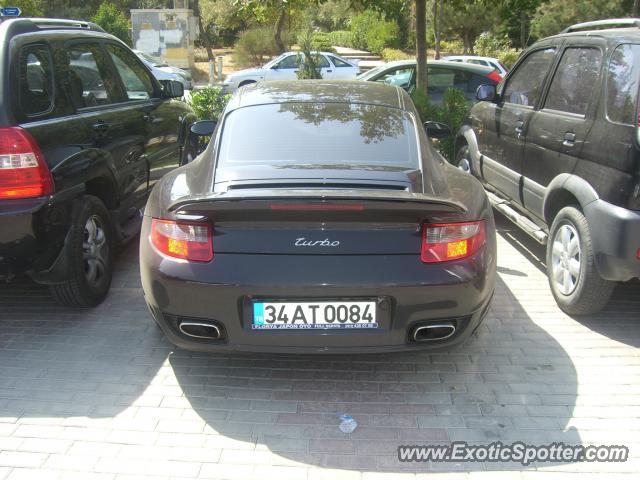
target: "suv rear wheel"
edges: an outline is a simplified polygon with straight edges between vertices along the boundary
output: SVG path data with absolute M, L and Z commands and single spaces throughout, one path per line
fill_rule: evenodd
M 93 307 L 102 302 L 108 293 L 113 273 L 113 235 L 108 213 L 103 203 L 95 196 L 87 195 L 78 200 L 74 207 L 72 223 L 66 245 L 69 264 L 70 277 L 66 282 L 49 286 L 51 293 L 57 302 L 65 306 L 86 307 Z
M 607 304 L 616 283 L 602 279 L 599 275 L 595 266 L 592 242 L 589 225 L 586 219 L 580 210 L 574 206 L 568 206 L 560 210 L 554 219 L 551 227 L 549 241 L 547 245 L 547 273 L 551 290 L 560 308 L 567 313 L 577 315 L 583 315 L 597 312 Z

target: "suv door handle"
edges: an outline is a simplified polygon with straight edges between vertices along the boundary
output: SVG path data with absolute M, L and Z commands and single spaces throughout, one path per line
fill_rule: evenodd
M 576 137 L 575 133 L 569 132 L 564 133 L 563 145 L 567 147 L 572 147 L 575 145 L 575 141 Z

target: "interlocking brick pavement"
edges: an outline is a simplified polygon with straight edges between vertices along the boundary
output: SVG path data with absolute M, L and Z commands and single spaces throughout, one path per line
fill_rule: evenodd
M 111 294 L 103 305 L 93 310 L 71 310 L 55 305 L 44 288 L 25 281 L 3 286 L 0 292 L 0 479 L 128 479 L 132 478 L 345 479 L 497 479 L 564 478 L 585 480 L 605 473 L 607 478 L 637 478 L 640 465 L 640 283 L 620 285 L 610 306 L 601 314 L 587 318 L 572 318 L 560 312 L 552 299 L 542 266 L 544 249 L 499 217 L 498 280 L 494 302 L 483 326 L 465 345 L 446 351 L 357 356 L 322 356 L 214 355 L 177 350 L 168 344 L 151 320 L 143 302 L 138 273 L 136 244 L 128 245 L 120 255 Z M 573 463 L 521 467 L 517 464 L 477 463 L 408 464 L 397 461 L 396 450 L 399 444 L 438 444 L 451 441 L 548 443 L 560 440 L 568 444 L 627 444 L 633 457 L 628 462 L 603 464 Z M 339 432 L 335 411 L 349 411 L 360 425 L 351 435 Z

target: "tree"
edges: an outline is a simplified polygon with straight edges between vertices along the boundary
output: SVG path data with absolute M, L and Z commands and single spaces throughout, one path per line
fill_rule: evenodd
M 42 17 L 44 13 L 43 4 L 43 0 L 15 0 L 7 2 L 3 2 L 3 6 L 10 6 L 19 7 L 22 13 L 21 14 L 22 17 Z
M 427 57 L 426 34 L 426 0 L 415 0 L 416 28 L 416 88 L 426 93 L 427 89 Z
M 539 6 L 532 21 L 531 30 L 533 35 L 540 38 L 556 34 L 572 24 L 601 19 L 621 17 L 631 12 L 632 7 L 628 5 L 622 0 L 548 0 Z
M 282 36 L 284 30 L 286 18 L 291 15 L 292 11 L 297 9 L 301 9 L 313 3 L 318 4 L 323 3 L 324 0 L 235 0 L 234 3 L 242 14 L 256 19 L 258 23 L 266 24 L 269 23 L 274 24 L 274 37 L 279 53 L 285 52 L 285 45 Z
M 531 23 L 531 19 L 541 4 L 541 0 L 502 0 L 499 10 L 500 23 L 497 29 L 500 34 L 507 35 L 513 44 L 523 48 L 527 46 L 530 34 Z
M 107 32 L 117 37 L 129 45 L 131 45 L 131 39 L 129 30 L 130 26 L 128 19 L 122 11 L 117 8 L 117 6 L 110 2 L 106 2 L 101 4 L 96 13 L 91 20 L 92 21 L 100 26 Z
M 463 42 L 464 54 L 474 54 L 473 46 L 477 37 L 484 31 L 489 30 L 494 27 L 497 21 L 497 12 L 490 0 L 449 0 L 444 6 L 444 12 L 442 13 L 443 25 L 443 31 L 450 35 L 459 37 Z
M 207 52 L 207 56 L 209 61 L 213 61 L 214 57 L 212 41 L 212 34 L 211 30 L 215 26 L 211 23 L 205 24 L 202 13 L 200 9 L 200 0 L 193 0 L 192 6 L 194 14 L 198 19 L 199 36 L 198 40 L 201 46 L 204 46 Z
M 441 17 L 442 19 L 443 0 L 433 0 L 433 4 L 432 8 L 433 12 L 433 29 L 434 33 L 435 53 L 435 58 L 436 60 L 440 58 L 440 50 L 441 34 L 442 24 Z

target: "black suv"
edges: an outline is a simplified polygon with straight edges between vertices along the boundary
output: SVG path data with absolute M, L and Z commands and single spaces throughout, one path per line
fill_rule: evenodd
M 195 117 L 186 103 L 171 99 L 184 95 L 180 82 L 159 83 L 126 45 L 93 23 L 44 19 L 14 19 L 0 22 L 0 196 L 0 278 L 10 279 L 17 274 L 28 273 L 36 282 L 48 284 L 54 297 L 63 305 L 92 306 L 103 300 L 110 286 L 115 247 L 138 232 L 141 221 L 140 212 L 153 185 L 163 174 L 179 165 L 182 152 L 181 146 Z
M 463 127 L 457 140 L 456 165 L 483 180 L 494 206 L 539 241 L 547 244 L 547 267 L 550 285 L 558 305 L 569 314 L 587 314 L 599 310 L 607 303 L 616 281 L 625 281 L 640 276 L 640 135 L 638 109 L 638 95 L 640 84 L 640 19 L 625 19 L 591 22 L 572 26 L 558 35 L 537 42 L 524 53 L 507 77 L 497 87 L 485 85 L 478 87 L 477 98 L 481 101 L 472 108 L 467 125 Z

